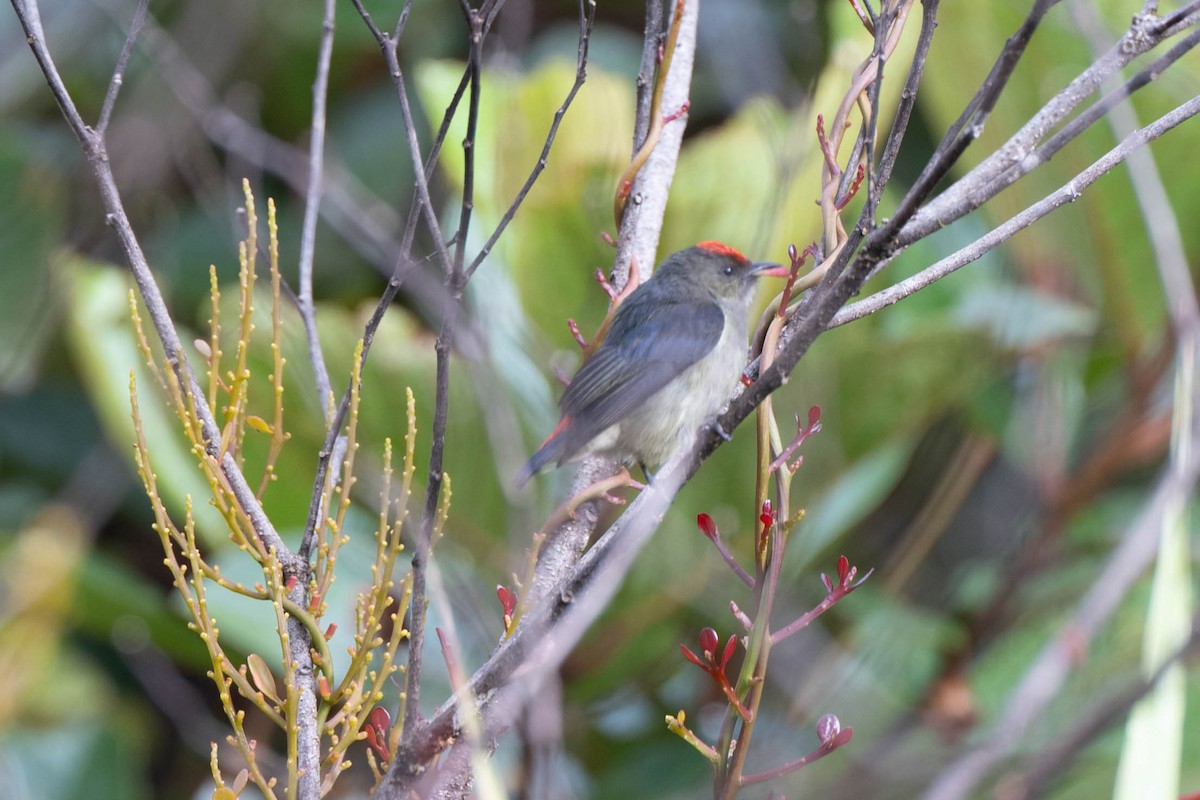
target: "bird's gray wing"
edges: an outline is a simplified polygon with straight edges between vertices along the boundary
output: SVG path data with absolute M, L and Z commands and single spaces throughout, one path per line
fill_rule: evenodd
M 720 339 L 724 325 L 724 315 L 717 303 L 687 304 L 667 301 L 659 303 L 646 315 L 617 314 L 601 347 L 584 363 L 567 388 L 560 402 L 562 413 L 570 419 L 563 433 L 568 457 L 605 429 L 624 418 L 686 369 L 711 351 Z

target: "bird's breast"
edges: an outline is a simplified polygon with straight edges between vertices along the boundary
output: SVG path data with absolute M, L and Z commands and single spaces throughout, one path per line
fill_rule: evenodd
M 688 368 L 619 423 L 600 435 L 612 441 L 614 450 L 634 453 L 638 460 L 648 465 L 662 464 L 680 450 L 690 447 L 699 428 L 718 413 L 730 397 L 740 377 L 745 357 L 746 324 L 744 320 L 733 320 L 727 312 L 722 334 L 715 347 Z

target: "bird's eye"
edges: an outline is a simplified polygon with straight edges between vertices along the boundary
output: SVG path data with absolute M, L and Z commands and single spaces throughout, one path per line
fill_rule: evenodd
M 722 271 L 725 276 L 730 276 L 734 273 L 734 268 L 730 265 L 726 265 Z

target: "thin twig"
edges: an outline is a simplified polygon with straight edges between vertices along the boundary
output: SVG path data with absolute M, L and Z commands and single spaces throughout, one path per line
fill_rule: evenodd
M 335 0 L 325 0 L 315 79 L 312 92 L 313 99 L 308 168 L 308 179 L 302 224 L 298 272 L 298 310 L 303 321 L 308 343 L 309 360 L 313 369 L 318 401 L 328 427 L 332 423 L 333 413 L 332 399 L 333 395 L 328 371 L 318 335 L 313 294 L 313 272 L 315 253 L 316 230 L 322 192 L 329 74 L 334 40 Z
M 1163 285 L 1165 303 L 1169 311 L 1175 336 L 1181 342 L 1200 333 L 1200 311 L 1177 216 L 1173 210 L 1153 154 L 1149 149 L 1140 149 L 1130 153 L 1127 165 L 1130 178 Z M 1108 96 L 1127 96 L 1135 80 L 1151 81 L 1168 65 L 1200 42 L 1200 30 L 1196 30 L 1147 68 L 1154 70 L 1147 75 L 1146 69 L 1125 84 L 1110 91 Z M 1071 9 L 1097 57 L 1103 30 L 1092 8 L 1076 0 L 1072 0 Z M 1136 112 L 1129 103 L 1115 103 L 1107 117 L 1110 127 L 1118 138 L 1129 137 L 1139 126 Z
M 412 557 L 413 595 L 411 609 L 409 658 L 406 673 L 406 699 L 404 725 L 406 733 L 413 730 L 419 717 L 425 619 L 428 601 L 425 592 L 426 575 L 434 525 L 442 485 L 446 427 L 448 418 L 450 355 L 465 282 L 463 267 L 474 198 L 475 144 L 478 130 L 483 32 L 483 17 L 463 1 L 463 9 L 470 32 L 468 63 L 470 78 L 467 129 L 463 142 L 464 158 L 464 188 L 458 229 L 455 234 L 455 251 L 446 276 L 447 292 L 441 328 L 435 344 L 436 366 L 434 410 L 424 509 L 419 534 Z
M 135 43 L 141 31 L 145 21 L 148 4 L 148 0 L 139 0 L 124 43 L 109 83 L 105 98 L 95 128 L 97 134 L 101 137 L 105 136 L 120 89 L 123 84 L 125 72 Z
M 438 220 L 437 210 L 433 205 L 429 189 L 429 180 L 422 155 L 403 71 L 399 62 L 397 37 L 384 34 L 373 22 L 363 6 L 361 0 L 351 0 L 356 9 L 375 38 L 385 59 L 400 105 L 411 163 L 414 173 L 417 192 L 417 205 L 424 217 L 444 274 L 450 274 L 452 260 Z M 401 19 L 397 26 L 397 32 L 402 31 L 412 0 L 407 0 Z M 402 258 L 407 259 L 406 255 L 402 253 Z
M 1006 185 L 1002 181 L 1004 174 L 1019 167 L 1043 137 L 1100 87 L 1103 81 L 1116 73 L 1135 58 L 1151 50 L 1166 38 L 1165 27 L 1157 17 L 1140 16 L 1135 18 L 1122 38 L 1052 98 L 1003 145 L 945 191 L 925 205 L 904 223 L 896 243 L 901 247 L 947 225 L 979 207 Z M 903 201 L 897 215 L 908 208 Z
M 830 327 L 838 327 L 878 311 L 932 284 L 982 256 L 1001 243 L 1059 207 L 1078 199 L 1082 191 L 1123 161 L 1133 152 L 1200 112 L 1200 97 L 1195 97 L 1149 125 L 1136 131 L 1062 187 L 965 247 L 916 274 L 842 310 L 830 321 Z
M 895 232 L 905 225 L 958 160 L 969 145 L 980 136 L 988 117 L 1042 19 L 1049 9 L 1061 0 L 1037 0 L 1019 29 L 1007 42 L 989 74 L 957 120 L 950 127 L 915 181 L 888 220 L 872 234 L 871 247 L 877 247 L 876 243 L 892 239 Z
M 403 73 L 399 64 L 395 40 L 382 33 L 370 18 L 360 0 L 351 0 L 377 40 L 387 63 L 397 94 L 403 116 L 410 157 L 416 179 L 418 200 L 444 270 L 448 274 L 451 268 L 452 260 L 446 246 L 429 192 L 429 187 Z M 336 440 L 349 405 L 351 387 L 347 387 L 328 430 L 319 455 L 303 542 L 308 543 L 320 517 L 321 494 L 336 447 Z M 371 342 L 386 309 L 395 298 L 410 262 L 401 254 L 388 285 L 364 331 L 364 342 L 361 365 L 365 365 Z
M 875 172 L 874 182 L 868 186 L 877 205 L 882 195 L 883 189 L 889 181 L 915 104 L 918 88 L 921 81 L 936 27 L 939 0 L 922 0 L 922 22 L 913 56 L 897 109 Z
M 552 122 L 537 162 L 521 188 L 491 235 L 467 268 L 466 273 L 468 280 L 487 257 L 493 247 L 515 215 L 530 190 L 546 166 L 549 154 L 561 122 L 586 79 L 589 42 L 596 8 L 596 0 L 579 0 L 579 37 L 575 80 L 564 101 L 554 113 Z
M 425 162 L 425 178 L 427 182 L 431 180 L 439 162 L 441 151 L 460 103 L 470 83 L 471 68 L 469 64 L 464 70 L 457 87 L 443 113 L 442 120 L 431 144 Z M 422 209 L 418 188 L 415 183 L 412 196 L 409 202 L 409 212 L 403 235 L 401 247 L 401 256 L 406 258 L 410 255 L 417 228 L 417 223 Z
M 161 292 L 126 213 L 110 165 L 104 139 L 84 121 L 62 79 L 46 45 L 37 3 L 33 0 L 13 0 L 13 4 L 32 51 L 68 124 L 77 138 L 98 181 L 100 194 L 107 213 L 106 221 L 115 231 L 126 254 L 139 293 L 146 305 L 148 314 L 163 345 L 165 356 L 184 387 L 189 387 L 201 425 L 208 457 L 218 464 L 239 504 L 267 549 L 274 548 L 280 553 L 288 553 L 287 548 L 263 510 L 232 455 L 222 451 L 220 430 L 207 403 L 203 389 L 196 380 Z

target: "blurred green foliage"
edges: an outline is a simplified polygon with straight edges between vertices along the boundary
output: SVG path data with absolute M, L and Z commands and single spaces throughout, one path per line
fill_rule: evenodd
M 850 748 L 769 788 L 792 796 L 912 798 L 978 723 L 993 720 L 1024 667 L 1084 594 L 1145 497 L 1168 443 L 1152 419 L 1169 401 L 1171 377 L 1159 355 L 1172 347 L 1153 255 L 1127 175 L 1119 168 L 1072 204 L 964 270 L 882 313 L 823 336 L 775 401 L 782 414 L 821 405 L 824 431 L 805 445 L 800 502 L 808 508 L 778 612 L 782 624 L 824 596 L 816 575 L 842 553 L 877 575 L 858 593 L 776 652 L 754 771 L 814 749 L 816 717 L 832 711 L 859 733 Z M 0 110 L 0 652 L 0 796 L 19 798 L 205 797 L 208 741 L 224 736 L 199 647 L 190 636 L 159 561 L 147 503 L 130 471 L 129 372 L 140 367 L 128 321 L 127 276 L 85 170 L 9 16 L 3 17 Z M 545 171 L 468 289 L 468 313 L 453 369 L 446 465 L 455 485 L 450 527 L 437 556 L 471 667 L 486 657 L 501 630 L 492 588 L 521 568 L 530 534 L 566 488 L 564 473 L 540 479 L 535 492 L 511 493 L 513 472 L 556 421 L 554 367 L 569 374 L 578 358 L 564 319 L 593 330 L 607 304 L 591 273 L 610 264 L 611 193 L 629 152 L 641 12 L 637 3 L 600 4 L 587 81 L 561 127 Z M 187 342 L 207 333 L 209 263 L 226 282 L 235 274 L 241 176 L 278 199 L 285 261 L 296 257 L 301 206 L 277 173 L 205 139 L 206 112 L 178 100 L 184 56 L 211 84 L 217 101 L 281 139 L 304 148 L 319 20 L 313 7 L 175 2 L 150 10 L 183 53 L 168 67 L 137 51 L 115 116 L 111 149 L 128 205 Z M 561 785 L 578 797 L 692 797 L 705 793 L 709 769 L 662 724 L 682 706 L 703 734 L 719 699 L 677 653 L 706 624 L 733 633 L 728 601 L 749 599 L 692 525 L 696 512 L 709 512 L 736 548 L 752 528 L 752 437 L 743 431 L 686 487 L 609 611 L 562 669 L 565 695 Z M 693 119 L 670 200 L 660 253 L 716 237 L 764 259 L 818 238 L 815 114 L 831 117 L 851 64 L 871 45 L 844 4 L 748 3 L 775 30 L 755 47 L 789 67 L 775 96 L 722 92 L 712 43 L 737 47 L 735 31 L 703 31 Z M 532 2 L 502 14 L 489 55 L 476 152 L 476 202 L 469 252 L 485 242 L 538 158 L 553 114 L 574 79 L 574 6 Z M 348 3 L 340 5 L 330 101 L 329 154 L 373 197 L 406 213 L 412 175 L 396 102 L 374 45 Z M 422 422 L 417 455 L 428 454 L 437 296 L 413 289 L 383 322 L 364 376 L 358 514 L 374 514 L 382 439 L 403 435 L 402 387 L 412 386 Z M 899 176 L 914 176 L 1025 12 L 1023 3 L 944 3 Z M 369 264 L 341 227 L 319 228 L 316 285 L 322 341 L 338 387 L 390 263 Z M 1137 675 L 1147 591 L 1131 595 L 1018 753 L 1037 753 Z M 980 212 L 906 251 L 866 288 L 877 290 L 950 253 L 1065 182 L 1115 143 L 1103 122 Z M 266 509 L 292 539 L 304 523 L 322 428 L 298 318 L 286 319 L 288 442 Z M 1051 13 L 964 166 L 999 144 L 1092 59 L 1070 15 Z M 455 3 L 416 2 L 401 50 L 426 145 L 461 74 L 463 31 Z M 82 107 L 95 114 L 131 3 L 109 13 L 99 5 L 45 10 L 51 45 Z M 1200 178 L 1191 123 L 1152 145 L 1190 257 L 1200 248 Z M 151 446 L 167 500 L 206 494 L 168 417 L 141 380 Z M 1093 797 L 1109 792 L 1121 739 L 1120 725 L 1089 746 L 1048 789 L 1055 799 Z M 1133 98 L 1145 122 L 1195 93 L 1194 57 Z M 230 602 L 215 607 L 233 647 L 270 656 L 271 621 Z M 1095 453 L 1135 425 L 1149 438 L 1110 466 L 1074 507 L 1059 506 Z M 457 220 L 464 132 L 461 114 L 448 134 L 434 188 L 446 220 Z M 903 581 L 893 577 L 911 549 L 910 523 L 932 508 L 941 520 L 932 542 Z M 363 537 L 353 536 L 330 607 L 350 614 Z M 970 449 L 988 454 L 954 503 L 938 492 Z M 1200 742 L 1192 725 L 1184 737 L 1184 788 L 1200 789 Z M 239 560 L 211 514 L 200 531 L 231 574 Z M 932 701 L 947 675 L 967 680 L 967 707 L 943 708 Z M 1113 32 L 1127 24 L 1127 6 L 1101 3 Z M 449 691 L 431 669 L 423 700 L 435 704 Z M 266 338 L 252 356 L 266 403 Z M 890 64 L 890 108 L 904 68 Z M 385 27 L 400 4 L 371 9 Z

